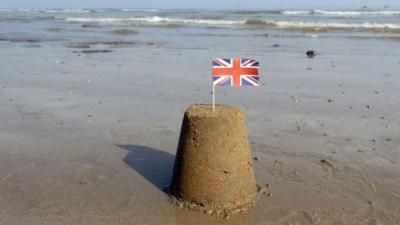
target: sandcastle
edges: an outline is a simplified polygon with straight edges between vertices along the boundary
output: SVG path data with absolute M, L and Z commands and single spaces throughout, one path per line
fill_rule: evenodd
M 257 186 L 253 169 L 250 147 L 248 141 L 246 126 L 245 113 L 240 108 L 220 105 L 219 104 L 213 112 L 211 105 L 196 104 L 191 106 L 186 110 L 182 124 L 181 131 L 170 189 L 171 194 L 175 197 L 180 207 L 185 205 L 190 208 L 199 209 L 210 214 L 215 214 L 241 211 L 246 209 L 253 204 L 261 188 Z

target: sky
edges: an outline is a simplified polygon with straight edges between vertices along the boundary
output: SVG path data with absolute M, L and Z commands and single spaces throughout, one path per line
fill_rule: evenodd
M 390 8 L 400 8 L 400 0 L 200 0 L 147 0 L 143 1 L 135 0 L 0 0 L 0 8 L 190 8 L 213 9 L 313 9 L 317 8 L 326 9 L 358 9 L 368 5 L 368 8 L 382 9 L 386 4 Z

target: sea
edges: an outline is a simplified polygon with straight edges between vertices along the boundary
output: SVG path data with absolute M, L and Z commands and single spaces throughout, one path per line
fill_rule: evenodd
M 113 48 L 135 46 L 184 50 L 189 49 L 223 51 L 227 51 L 227 56 L 235 56 L 250 55 L 266 51 L 301 52 L 313 50 L 323 54 L 391 55 L 398 57 L 400 41 L 400 9 L 387 8 L 376 10 L 369 9 L 351 10 L 324 10 L 320 9 L 302 10 L 209 10 L 187 9 L 138 9 L 134 8 L 116 9 L 79 9 L 75 8 L 47 9 L 16 9 L 0 8 L 0 47 L 11 47 L 17 45 L 28 47 L 51 45 L 72 48 L 88 48 L 94 43 L 98 46 L 102 44 Z

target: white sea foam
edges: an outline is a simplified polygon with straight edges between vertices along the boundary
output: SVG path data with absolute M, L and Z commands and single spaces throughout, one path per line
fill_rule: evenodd
M 0 13 L 3 12 L 12 12 L 13 10 L 12 9 L 4 8 L 0 8 Z
M 118 18 L 105 18 L 83 17 L 71 17 L 65 18 L 65 21 L 70 22 L 82 22 L 86 23 L 90 22 L 104 24 L 134 24 L 155 25 L 184 24 L 213 25 L 238 25 L 243 24 L 243 21 L 224 20 L 202 19 L 190 19 L 176 18 L 164 17 L 154 16 L 152 17 L 140 17 Z
M 283 21 L 267 20 L 263 20 L 263 21 L 266 25 L 275 26 L 283 28 L 323 28 L 330 29 L 328 28 L 335 29 L 385 29 L 388 31 L 392 30 L 395 31 L 400 31 L 400 24 L 386 23 L 349 23 L 327 22 L 313 22 L 291 21 Z
M 145 17 L 111 18 L 81 17 L 68 17 L 63 19 L 67 22 L 94 23 L 113 25 L 156 25 L 160 26 L 175 25 L 193 25 L 216 26 L 224 26 L 228 27 L 237 26 L 263 26 L 276 27 L 286 29 L 312 29 L 316 30 L 323 29 L 327 30 L 332 29 L 352 29 L 369 30 L 387 32 L 400 32 L 400 24 L 390 23 L 375 23 L 371 22 L 357 23 L 325 22 L 320 21 L 312 22 L 299 21 L 269 20 L 258 19 L 252 20 L 239 20 L 205 19 L 193 19 L 175 18 L 154 16 L 152 17 Z
M 282 14 L 289 15 L 309 15 L 311 11 L 282 11 Z
M 317 15 L 336 16 L 400 16 L 400 11 L 372 11 L 337 11 L 317 10 L 311 10 L 309 11 L 282 11 L 282 14 L 289 15 Z
M 160 10 L 158 9 L 142 9 L 128 8 L 126 8 L 124 9 L 121 10 L 127 12 L 132 12 L 130 11 L 135 12 L 157 12 Z
M 54 9 L 42 8 L 38 8 L 30 9 L 24 8 L 12 9 L 2 8 L 1 10 L 0 8 L 0 12 L 16 12 L 35 13 L 72 13 L 70 14 L 77 13 L 90 13 L 98 11 L 96 10 L 88 9 L 72 8 Z

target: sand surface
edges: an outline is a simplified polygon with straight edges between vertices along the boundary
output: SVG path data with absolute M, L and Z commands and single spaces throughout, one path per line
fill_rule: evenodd
M 312 59 L 306 58 L 303 49 L 274 50 L 271 39 L 261 50 L 248 51 L 241 49 L 241 53 L 251 55 L 262 62 L 264 86 L 257 88 L 235 89 L 217 88 L 217 102 L 245 107 L 247 115 L 249 133 L 257 182 L 270 185 L 272 196 L 262 196 L 254 208 L 246 213 L 224 220 L 193 212 L 174 208 L 162 190 L 169 184 L 184 110 L 192 103 L 210 103 L 210 58 L 235 54 L 231 49 L 187 49 L 169 45 L 148 45 L 141 43 L 132 46 L 110 47 L 110 43 L 102 44 L 113 52 L 82 53 L 80 49 L 67 47 L 63 44 L 40 43 L 41 46 L 1 42 L 0 58 L 0 225 L 55 224 L 146 224 L 151 225 L 186 224 L 307 224 L 330 225 L 371 224 L 400 225 L 400 84 L 398 55 L 357 51 L 344 54 L 338 50 L 319 49 L 323 53 Z

